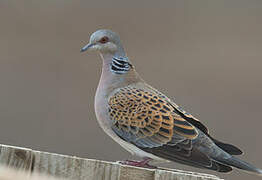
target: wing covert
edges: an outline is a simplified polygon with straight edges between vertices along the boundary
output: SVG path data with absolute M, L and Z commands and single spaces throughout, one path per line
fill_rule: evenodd
M 109 114 L 112 121 L 112 129 L 122 138 L 138 146 L 143 147 L 157 147 L 167 143 L 171 144 L 175 144 L 180 142 L 186 139 L 194 139 L 198 134 L 196 129 L 180 115 L 176 113 L 174 108 L 171 104 L 156 93 L 132 87 L 126 87 L 118 90 L 114 95 L 110 97 L 108 102 L 109 108 Z

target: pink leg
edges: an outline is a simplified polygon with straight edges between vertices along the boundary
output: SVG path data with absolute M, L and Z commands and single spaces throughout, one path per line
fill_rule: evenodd
M 155 169 L 158 167 L 147 164 L 153 159 L 149 158 L 145 158 L 141 161 L 128 160 L 122 161 L 120 163 L 124 165 L 128 165 L 132 166 L 141 167 Z

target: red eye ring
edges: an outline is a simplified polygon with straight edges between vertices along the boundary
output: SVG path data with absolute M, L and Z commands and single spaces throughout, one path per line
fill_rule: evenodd
M 98 41 L 103 44 L 108 42 L 109 40 L 110 39 L 106 36 L 103 37 Z

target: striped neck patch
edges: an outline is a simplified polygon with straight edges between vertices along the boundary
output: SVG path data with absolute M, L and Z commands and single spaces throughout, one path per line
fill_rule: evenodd
M 119 74 L 123 74 L 129 71 L 130 69 L 131 63 L 130 65 L 129 61 L 127 57 L 114 57 L 113 56 L 112 61 L 110 65 L 110 68 L 113 73 Z

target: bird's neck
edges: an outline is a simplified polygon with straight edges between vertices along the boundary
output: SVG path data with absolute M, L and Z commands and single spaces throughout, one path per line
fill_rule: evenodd
M 110 91 L 114 89 L 117 87 L 125 86 L 136 82 L 141 81 L 141 79 L 138 74 L 135 70 L 133 65 L 131 65 L 131 63 L 126 56 L 123 57 L 108 53 L 109 54 L 101 54 L 101 56 L 103 60 L 103 65 L 102 72 L 99 84 L 99 89 L 107 89 Z
M 103 60 L 103 69 L 108 69 L 114 74 L 119 74 L 119 75 L 128 73 L 132 68 L 133 67 L 130 62 L 127 56 L 124 54 L 121 55 L 117 53 L 113 54 L 109 53 L 104 53 L 106 54 L 101 54 L 101 56 Z

